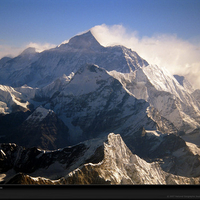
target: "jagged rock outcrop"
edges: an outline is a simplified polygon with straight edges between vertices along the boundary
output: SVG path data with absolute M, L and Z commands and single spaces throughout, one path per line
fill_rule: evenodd
M 75 169 L 86 163 L 91 162 L 96 163 L 101 162 L 104 156 L 103 149 L 103 142 L 106 141 L 106 138 L 102 139 L 97 139 L 91 140 L 72 146 L 64 147 L 66 148 L 51 151 L 49 150 L 47 151 L 35 148 L 27 148 L 17 145 L 13 143 L 2 143 L 0 146 L 0 172 L 4 177 L 2 181 L 6 183 L 14 176 L 19 173 L 23 173 L 25 175 L 29 175 L 34 177 L 38 177 L 54 180 L 63 177 Z
M 35 148 L 27 149 L 11 144 L 1 144 L 1 164 L 4 168 L 1 167 L 1 173 L 7 171 L 12 168 L 16 173 L 11 177 L 4 180 L 6 184 L 89 184 L 200 184 L 200 178 L 187 177 L 174 175 L 163 171 L 158 162 L 153 162 L 149 163 L 132 153 L 126 145 L 119 134 L 110 133 L 107 139 L 101 140 L 101 143 L 98 139 L 85 142 L 75 146 L 66 148 L 56 151 L 43 152 Z M 44 175 L 41 178 L 40 174 Z
M 88 163 L 81 167 L 73 171 L 66 177 L 66 183 L 71 184 L 102 184 L 104 179 L 104 184 L 157 184 L 199 184 L 200 178 L 189 178 L 178 176 L 173 175 L 165 172 L 161 169 L 160 165 L 156 162 L 148 163 L 136 155 L 131 152 L 123 141 L 120 135 L 112 133 L 108 135 L 108 144 L 104 143 L 104 157 L 103 161 L 97 164 Z

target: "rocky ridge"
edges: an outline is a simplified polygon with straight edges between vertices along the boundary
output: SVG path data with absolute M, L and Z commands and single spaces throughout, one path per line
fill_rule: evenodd
M 158 162 L 148 163 L 130 151 L 119 134 L 109 133 L 107 140 L 102 141 L 94 148 L 94 144 L 98 141 L 94 141 L 83 144 L 83 143 L 70 148 L 65 148 L 61 150 L 52 152 L 41 152 L 35 148 L 27 150 L 13 144 L 9 146 L 1 146 L 1 164 L 2 162 L 2 158 L 6 159 L 9 151 L 16 151 L 16 148 L 20 148 L 21 155 L 18 153 L 13 163 L 16 171 L 24 171 L 23 173 L 19 173 L 4 180 L 9 184 L 13 184 L 17 183 L 24 184 L 137 184 L 199 184 L 200 180 L 200 177 L 190 178 L 170 174 L 162 170 Z M 32 165 L 28 173 L 27 168 L 23 165 L 31 164 L 26 161 L 20 165 L 20 160 L 25 156 L 29 159 L 31 154 L 35 154 L 34 159 L 38 159 L 38 163 L 37 167 Z M 50 176 L 47 178 L 33 175 L 41 173 L 41 167 L 45 169 L 45 165 L 49 166 L 46 170 L 46 177 L 49 171 L 53 170 L 57 171 L 61 178 L 57 179 Z M 80 156 L 84 158 L 79 164 L 75 163 L 74 166 L 74 156 L 70 155 L 70 153 L 76 153 L 76 159 Z M 55 165 L 57 161 L 58 162 L 63 165 Z M 1 172 L 6 170 L 1 167 Z M 69 157 L 72 159 L 70 163 Z M 39 162 L 40 159 L 44 162 Z M 61 167 L 63 171 L 60 171 Z M 26 154 L 23 153 L 24 150 Z M 27 157 L 27 152 L 29 156 Z

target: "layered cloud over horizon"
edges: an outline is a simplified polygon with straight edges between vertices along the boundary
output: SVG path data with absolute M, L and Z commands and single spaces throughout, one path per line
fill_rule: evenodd
M 54 44 L 46 43 L 42 43 L 44 44 L 34 42 L 30 42 L 29 44 L 21 46 L 21 47 L 12 46 L 8 45 L 0 45 L 0 60 L 3 57 L 7 56 L 9 57 L 13 57 L 17 56 L 21 53 L 27 48 L 31 47 L 35 48 L 36 52 L 41 52 L 48 49 L 56 47 L 56 45 Z
M 139 33 L 137 31 L 129 32 L 126 29 L 123 25 L 118 25 L 108 26 L 104 24 L 93 27 L 91 30 L 95 37 L 99 42 L 100 44 L 104 46 L 123 45 L 135 51 L 150 64 L 155 64 L 161 67 L 168 69 L 173 75 L 177 74 L 186 77 L 195 89 L 200 88 L 200 43 L 194 44 L 188 41 L 183 40 L 179 38 L 175 35 L 163 34 L 158 34 L 151 37 L 139 37 Z

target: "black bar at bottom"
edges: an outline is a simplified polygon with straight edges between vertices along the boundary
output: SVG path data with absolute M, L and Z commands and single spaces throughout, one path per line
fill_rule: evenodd
M 37 186 L 17 186 L 19 185 L 13 186 L 7 186 L 2 185 L 0 188 L 0 199 L 10 199 L 8 200 L 15 199 L 49 199 L 47 200 L 56 199 L 88 199 L 86 200 L 93 199 L 152 199 L 200 199 L 200 186 L 41 186 L 43 185 Z

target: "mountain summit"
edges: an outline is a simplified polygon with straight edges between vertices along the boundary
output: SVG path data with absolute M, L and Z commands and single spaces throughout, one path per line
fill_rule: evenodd
M 36 49 L 33 47 L 29 47 L 23 51 L 20 55 L 24 55 L 25 57 L 25 55 L 34 54 L 36 53 Z
M 85 33 L 80 35 L 77 35 L 71 38 L 67 44 L 68 45 L 74 48 L 79 49 L 84 49 L 99 50 L 101 48 L 103 48 L 93 35 L 91 32 L 92 31 L 89 31 Z
M 140 57 L 137 53 L 125 47 L 121 46 L 104 47 L 100 45 L 91 32 L 89 31 L 81 35 L 77 35 L 70 39 L 68 43 L 64 44 L 52 49 L 44 51 L 38 54 L 33 54 L 33 49 L 29 48 L 24 51 L 24 56 L 19 56 L 10 60 L 7 62 L 0 65 L 0 84 L 7 85 L 14 87 L 19 87 L 25 84 L 32 87 L 37 87 L 41 88 L 49 84 L 58 78 L 63 76 L 64 74 L 68 76 L 72 73 L 76 73 L 80 68 L 86 64 L 95 64 L 102 68 L 106 69 L 108 71 L 116 70 L 116 71 L 124 73 L 128 73 L 143 66 L 147 66 L 148 64 L 145 60 Z

